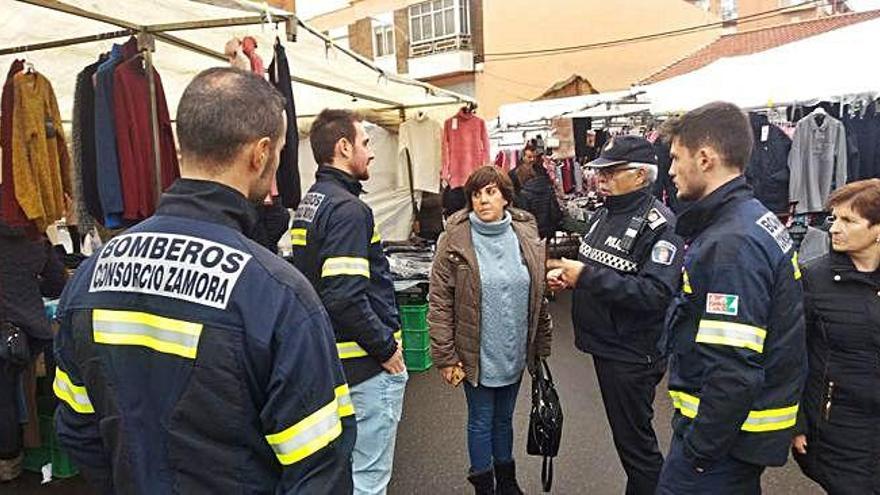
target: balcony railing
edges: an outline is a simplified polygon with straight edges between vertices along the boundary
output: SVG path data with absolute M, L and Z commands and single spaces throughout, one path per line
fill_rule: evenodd
M 414 43 L 410 44 L 410 57 L 413 58 L 455 51 L 464 51 L 472 49 L 472 42 L 471 35 L 467 34 L 458 34 L 435 39 L 433 40 Z

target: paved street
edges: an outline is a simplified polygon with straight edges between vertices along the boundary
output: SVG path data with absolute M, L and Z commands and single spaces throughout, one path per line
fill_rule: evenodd
M 563 439 L 560 455 L 555 460 L 556 472 L 553 493 L 609 495 L 623 494 L 624 474 L 615 453 L 590 357 L 574 349 L 568 296 L 564 295 L 551 305 L 555 325 L 553 351 L 550 363 L 563 404 L 565 416 Z M 463 391 L 442 384 L 435 370 L 413 375 L 408 387 L 403 420 L 398 438 L 394 476 L 390 491 L 392 495 L 417 494 L 456 494 L 472 492 L 465 478 L 468 465 L 466 446 L 466 411 Z M 525 433 L 527 428 L 529 401 L 529 382 L 527 377 L 523 383 L 515 416 L 515 452 L 521 484 L 525 492 L 531 494 L 540 493 L 540 459 L 525 455 Z M 822 490 L 801 474 L 796 464 L 792 460 L 786 467 L 768 470 L 764 476 L 764 491 L 766 495 L 789 494 L 806 495 L 821 494 Z M 663 452 L 667 450 L 671 432 L 670 421 L 671 406 L 665 387 L 661 386 L 656 403 L 655 425 L 661 439 Z
M 623 493 L 624 475 L 614 450 L 590 359 L 575 349 L 569 315 L 569 297 L 565 295 L 551 305 L 555 327 L 551 366 L 563 403 L 565 423 L 561 453 L 555 461 L 556 472 L 553 494 L 577 494 L 614 495 Z M 407 391 L 403 421 L 399 432 L 394 473 L 389 493 L 393 495 L 424 494 L 439 495 L 473 493 L 465 478 L 468 465 L 465 438 L 466 410 L 463 392 L 443 384 L 434 369 L 427 372 L 412 375 Z M 521 483 L 526 493 L 540 494 L 540 459 L 526 456 L 524 440 L 528 414 L 529 387 L 526 379 L 521 390 L 515 418 L 516 431 L 515 446 Z M 823 493 L 818 487 L 803 476 L 793 461 L 783 468 L 771 469 L 764 476 L 765 493 L 769 495 L 810 495 Z M 30 475 L 14 485 L 0 485 L 0 495 L 79 495 L 88 493 L 80 480 L 63 481 L 40 488 L 36 475 Z M 656 424 L 665 452 L 669 442 L 671 406 L 664 388 L 658 392 Z

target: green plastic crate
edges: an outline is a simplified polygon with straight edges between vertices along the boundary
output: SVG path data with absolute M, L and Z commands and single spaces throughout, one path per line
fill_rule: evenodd
M 39 419 L 41 442 L 42 446 L 38 448 L 26 449 L 23 465 L 26 470 L 40 473 L 44 465 L 52 463 L 52 478 L 69 478 L 78 475 L 78 470 L 69 457 L 61 448 L 57 440 L 54 428 L 53 414 L 40 414 Z
M 418 305 L 403 305 L 399 307 L 402 327 L 403 331 L 410 330 L 420 330 L 424 331 L 428 329 L 427 319 L 428 305 L 426 304 L 422 304 Z
M 403 345 L 404 349 L 411 349 L 416 350 L 425 349 L 430 347 L 430 336 L 428 330 L 411 330 L 405 329 L 402 331 L 403 337 Z
M 422 349 L 404 349 L 404 357 L 407 370 L 411 372 L 417 372 L 424 371 L 430 368 L 433 365 L 430 354 L 430 347 Z

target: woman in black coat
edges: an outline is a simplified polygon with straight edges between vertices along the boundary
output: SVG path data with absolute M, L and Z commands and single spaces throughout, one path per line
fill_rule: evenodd
M 23 230 L 11 227 L 0 221 L 0 325 L 18 327 L 27 337 L 32 357 L 51 345 L 53 336 L 49 320 L 46 315 L 42 297 L 58 297 L 64 288 L 66 277 L 64 267 L 47 240 L 29 238 Z M 8 481 L 18 476 L 21 470 L 22 456 L 22 433 L 18 407 L 17 388 L 22 366 L 8 362 L 0 356 L 0 482 Z
M 852 183 L 834 192 L 828 201 L 834 220 L 831 230 L 832 252 L 808 264 L 803 271 L 809 373 L 801 405 L 797 434 L 792 441 L 795 458 L 806 475 L 818 483 L 830 494 L 880 495 L 880 268 L 880 178 Z

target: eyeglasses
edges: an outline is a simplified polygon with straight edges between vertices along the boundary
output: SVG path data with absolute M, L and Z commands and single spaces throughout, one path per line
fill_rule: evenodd
M 610 167 L 606 168 L 598 169 L 596 173 L 601 176 L 608 177 L 613 177 L 619 172 L 630 170 L 637 170 L 641 167 L 632 166 L 627 167 Z

